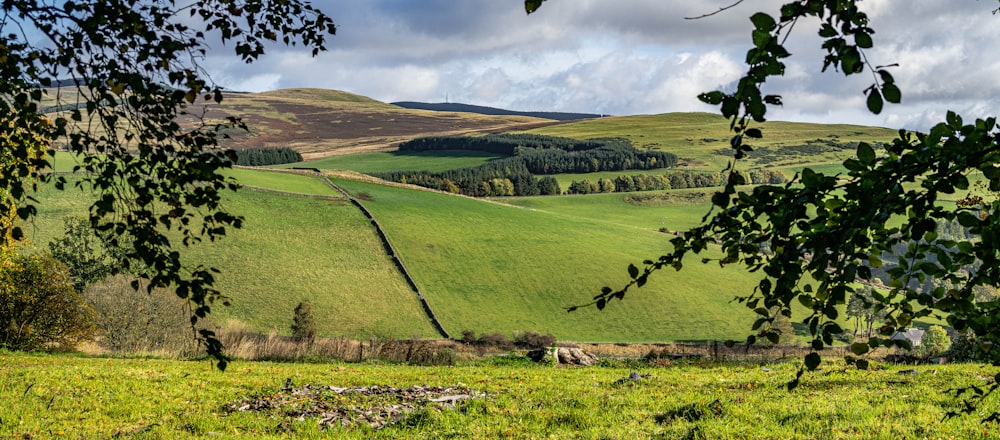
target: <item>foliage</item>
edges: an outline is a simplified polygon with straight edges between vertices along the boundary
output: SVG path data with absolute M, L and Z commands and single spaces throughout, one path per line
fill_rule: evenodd
M 543 335 L 539 333 L 530 331 L 524 332 L 516 332 L 513 336 L 512 341 L 516 347 L 524 349 L 539 349 L 551 347 L 556 343 L 556 337 L 550 333 Z
M 372 174 L 385 179 L 474 196 L 525 196 L 559 194 L 557 185 L 546 179 L 539 180 L 534 175 L 578 172 L 582 173 L 670 167 L 676 163 L 677 157 L 670 153 L 655 151 L 640 151 L 634 148 L 629 141 L 620 138 L 580 140 L 529 134 L 504 134 L 478 137 L 431 137 L 414 139 L 400 145 L 400 151 L 411 152 L 454 150 L 464 150 L 508 155 L 509 157 L 488 162 L 477 167 L 438 172 L 418 171 L 389 171 Z
M 7 33 L 0 42 L 0 96 L 0 126 L 3 154 L 17 159 L 0 161 L 0 212 L 15 211 L 22 220 L 36 216 L 38 208 L 32 193 L 38 180 L 53 180 L 60 189 L 66 185 L 63 177 L 46 174 L 52 163 L 34 153 L 40 143 L 66 149 L 79 157 L 78 171 L 85 172 L 85 181 L 97 191 L 89 210 L 90 225 L 106 232 L 113 247 L 126 235 L 133 241 L 123 268 L 128 269 L 131 260 L 150 268 L 148 288 L 170 287 L 194 306 L 192 321 L 205 317 L 215 301 L 224 299 L 214 285 L 214 270 L 192 265 L 182 258 L 178 248 L 225 235 L 228 228 L 240 227 L 242 219 L 223 210 L 220 192 L 236 187 L 217 172 L 231 164 L 231 154 L 216 154 L 220 131 L 242 124 L 234 117 L 222 124 L 209 123 L 193 110 L 195 102 L 220 102 L 221 89 L 207 81 L 197 63 L 208 51 L 208 34 L 230 44 L 244 62 L 253 62 L 264 53 L 265 42 L 300 43 L 315 54 L 324 49 L 326 37 L 335 31 L 332 21 L 305 1 L 291 0 L 282 2 L 209 0 L 178 3 L 158 0 L 45 2 L 37 0 L 16 0 L 3 3 Z M 226 365 L 218 342 L 208 330 L 201 334 L 221 369 Z M 20 226 L 5 224 L 1 236 L 16 240 L 24 236 Z M 49 89 L 63 85 L 77 92 L 71 94 Z M 42 114 L 54 105 L 65 111 Z M 184 117 L 194 122 L 182 126 Z
M 0 250 L 0 348 L 28 351 L 46 349 L 73 349 L 78 343 L 91 337 L 93 333 L 92 321 L 93 313 L 75 290 L 67 267 L 48 254 L 31 255 L 5 250 Z
M 155 289 L 149 292 L 133 289 L 126 275 L 116 275 L 88 285 L 82 296 L 94 312 L 94 320 L 99 336 L 97 343 L 103 349 L 118 355 L 157 353 L 173 355 L 191 354 L 194 350 L 191 326 L 185 318 L 190 312 L 183 301 L 165 289 Z M 209 326 L 209 320 L 201 320 L 199 326 Z
M 950 349 L 952 342 L 946 330 L 942 327 L 938 325 L 934 325 L 926 329 L 920 344 L 913 348 L 914 355 L 927 359 L 937 357 L 942 355 Z
M 719 176 L 707 173 L 675 171 L 670 173 L 649 175 L 645 174 L 638 174 L 617 176 L 614 180 L 603 178 L 595 182 L 588 179 L 580 181 L 573 181 L 567 190 L 567 194 L 582 194 L 641 191 L 713 187 L 720 184 Z M 782 183 L 787 180 L 781 172 L 776 170 L 753 170 L 742 174 L 743 182 L 750 184 L 765 184 Z
M 92 229 L 88 221 L 80 217 L 66 217 L 64 221 L 64 235 L 50 242 L 48 246 L 52 256 L 67 266 L 73 281 L 74 288 L 80 293 L 89 285 L 102 280 L 118 272 L 124 258 L 127 253 L 125 246 L 110 248 L 108 242 L 101 240 L 95 234 L 101 233 Z
M 682 269 L 684 262 L 718 244 L 723 250 L 722 258 L 704 257 L 702 261 L 727 265 L 738 264 L 762 277 L 753 292 L 737 298 L 759 315 L 747 342 L 775 334 L 769 326 L 772 308 L 789 317 L 794 303 L 809 310 L 805 319 L 816 351 L 833 344 L 834 338 L 844 332 L 837 320 L 857 281 L 871 281 L 873 270 L 888 260 L 899 264 L 889 271 L 889 292 L 872 295 L 887 313 L 877 336 L 851 346 L 856 356 L 868 353 L 872 348 L 903 344 L 889 338 L 897 328 L 907 327 L 916 319 L 940 314 L 957 331 L 971 330 L 985 342 L 1000 343 L 1000 303 L 975 301 L 974 286 L 1000 284 L 1000 201 L 983 199 L 953 207 L 939 203 L 940 196 L 969 190 L 971 173 L 981 173 L 989 191 L 1000 191 L 1000 136 L 995 117 L 968 122 L 950 110 L 945 119 L 925 134 L 903 131 L 879 153 L 868 143 L 858 143 L 856 156 L 843 162 L 847 175 L 831 176 L 806 168 L 786 186 L 759 186 L 751 192 L 737 192 L 738 173 L 730 172 L 724 189 L 713 197 L 714 208 L 703 224 L 672 240 L 674 252 L 643 263 L 645 267 L 629 266 L 630 283 L 623 289 L 604 288 L 592 303 L 602 310 L 611 299 L 622 299 L 630 286 L 643 286 L 653 272 L 665 268 Z M 755 124 L 765 121 L 768 105 L 782 105 L 781 96 L 764 94 L 760 88 L 770 78 L 784 74 L 783 59 L 791 55 L 783 46 L 795 24 L 815 16 L 826 53 L 823 65 L 849 76 L 869 72 L 876 81 L 865 90 L 867 109 L 878 115 L 886 102 L 899 103 L 902 94 L 887 66 L 872 65 L 864 52 L 873 46 L 873 30 L 858 0 L 844 1 L 790 2 L 783 5 L 777 18 L 762 12 L 749 17 L 753 25 L 752 44 L 746 56 L 748 70 L 731 92 L 713 91 L 698 95 L 703 102 L 719 106 L 733 133 L 730 142 L 734 158 L 728 172 L 753 149 L 751 143 L 765 135 Z M 938 222 L 960 223 L 974 238 L 945 240 L 935 232 Z M 789 388 L 796 388 L 803 373 L 821 365 L 819 353 L 810 353 Z M 912 279 L 921 283 L 931 277 L 950 283 L 925 293 L 910 286 Z M 541 1 L 526 2 L 529 11 L 540 7 Z M 869 362 L 859 358 L 855 365 L 866 369 Z M 894 252 L 898 244 L 907 243 L 903 252 Z M 979 270 L 966 269 L 979 260 Z
M 875 293 L 871 287 L 863 286 L 854 291 L 847 303 L 845 312 L 848 317 L 854 319 L 854 333 L 856 336 L 862 331 L 865 338 L 872 336 L 874 326 L 883 322 L 886 313 L 883 306 L 877 303 L 874 295 Z
M 300 153 L 287 147 L 279 148 L 249 148 L 236 150 L 236 165 L 245 166 L 265 166 L 301 162 L 303 159 Z
M 317 326 L 311 303 L 305 302 L 300 302 L 295 308 L 293 322 L 291 326 L 292 337 L 300 341 L 306 341 L 311 342 L 315 340 L 317 333 Z

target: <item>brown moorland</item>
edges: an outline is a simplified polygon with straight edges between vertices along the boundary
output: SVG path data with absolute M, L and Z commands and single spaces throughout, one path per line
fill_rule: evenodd
M 553 120 L 518 116 L 489 116 L 469 113 L 411 110 L 342 91 L 309 88 L 303 89 L 288 89 L 258 93 L 228 93 L 221 104 L 200 105 L 189 109 L 189 114 L 204 115 L 207 121 L 220 120 L 226 117 L 239 117 L 249 126 L 249 132 L 235 130 L 228 132 L 230 138 L 223 141 L 224 146 L 232 148 L 273 147 L 289 147 L 301 153 L 307 160 L 335 155 L 392 150 L 401 142 L 420 136 L 477 134 L 531 129 L 561 123 Z

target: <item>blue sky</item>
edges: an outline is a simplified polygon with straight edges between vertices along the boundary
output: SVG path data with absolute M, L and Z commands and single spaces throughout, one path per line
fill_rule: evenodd
M 781 0 L 747 0 L 724 13 L 698 20 L 684 20 L 728 5 L 732 0 L 549 0 L 536 14 L 525 15 L 522 0 L 314 0 L 338 25 L 337 35 L 328 43 L 329 51 L 313 59 L 298 49 L 275 46 L 258 63 L 248 66 L 217 48 L 204 63 L 215 82 L 234 90 L 261 91 L 294 87 L 317 87 L 343 90 L 385 101 L 459 102 L 523 110 L 586 112 L 622 115 L 688 111 L 715 111 L 694 98 L 699 92 L 730 88 L 743 71 L 742 60 L 750 42 L 748 17 L 759 10 L 777 15 Z M 1000 60 L 994 48 L 1000 37 L 1000 17 L 990 13 L 999 5 L 993 0 L 867 0 L 860 2 L 871 18 L 876 47 L 867 54 L 874 64 L 900 64 L 892 70 L 903 93 L 903 104 L 886 107 L 881 116 L 865 113 L 863 91 L 873 80 L 869 74 L 847 78 L 836 72 L 820 73 L 823 55 L 814 23 L 799 23 L 788 44 L 792 54 L 785 77 L 768 83 L 766 92 L 784 95 L 785 106 L 770 113 L 770 119 L 858 123 L 896 128 L 925 129 L 942 118 L 947 109 L 972 117 L 1000 114 Z

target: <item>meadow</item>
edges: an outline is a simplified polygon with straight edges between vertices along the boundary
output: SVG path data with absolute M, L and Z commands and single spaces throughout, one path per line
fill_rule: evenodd
M 728 150 L 731 134 L 728 121 L 719 115 L 706 113 L 670 113 L 670 114 L 609 117 L 531 129 L 530 133 L 576 138 L 623 137 L 629 139 L 636 148 L 653 148 L 677 154 L 689 169 L 714 172 L 724 169 L 732 159 L 732 154 L 719 154 Z M 760 124 L 765 138 L 749 143 L 760 151 L 750 154 L 742 167 L 766 166 L 780 168 L 837 163 L 853 155 L 854 151 L 848 150 L 834 153 L 794 155 L 776 163 L 769 161 L 765 164 L 760 159 L 767 156 L 766 151 L 786 146 L 795 146 L 818 140 L 823 141 L 831 140 L 845 142 L 886 142 L 895 137 L 897 132 L 889 129 L 842 124 L 819 124 L 775 121 Z
M 960 401 L 942 391 L 957 386 L 981 385 L 996 369 L 976 364 L 921 366 L 882 366 L 870 371 L 847 369 L 834 360 L 815 373 L 807 373 L 798 389 L 787 392 L 784 384 L 794 376 L 797 366 L 791 362 L 767 365 L 745 364 L 678 363 L 660 368 L 611 362 L 605 367 L 572 368 L 535 365 L 519 356 L 494 357 L 459 366 L 425 367 L 372 363 L 307 364 L 236 361 L 225 373 L 214 370 L 209 362 L 150 359 L 117 359 L 3 352 L 0 361 L 0 438 L 465 438 L 710 438 L 715 439 L 994 438 L 997 426 L 980 423 L 980 417 L 1000 408 L 990 399 L 977 414 L 948 419 L 943 415 L 960 408 Z M 445 405 L 407 396 L 427 389 L 444 391 L 444 395 L 464 394 L 473 398 Z M 380 386 L 380 394 L 366 393 L 336 393 L 336 389 Z M 642 377 L 637 382 L 627 378 L 633 370 Z M 393 409 L 408 406 L 413 409 L 392 413 Z

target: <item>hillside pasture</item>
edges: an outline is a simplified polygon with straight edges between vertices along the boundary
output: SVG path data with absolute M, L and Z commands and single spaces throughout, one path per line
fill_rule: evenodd
M 214 306 L 211 317 L 218 325 L 234 319 L 255 331 L 288 334 L 295 306 L 301 301 L 311 301 L 321 335 L 359 337 L 377 336 L 390 337 L 437 336 L 413 293 L 388 256 L 370 223 L 358 209 L 345 200 L 326 200 L 247 190 L 225 194 L 225 208 L 245 217 L 243 229 L 229 231 L 223 239 L 186 248 L 191 261 L 219 268 L 223 272 L 217 275 L 217 287 L 232 300 L 232 307 Z M 46 249 L 48 241 L 62 233 L 62 218 L 73 215 L 85 215 L 88 194 L 72 187 L 63 192 L 44 186 L 37 220 L 26 229 L 35 249 Z M 321 182 L 317 177 L 243 170 L 234 170 L 247 181 L 276 183 L 271 189 L 306 187 L 321 189 L 302 180 Z
M 466 329 L 482 332 L 549 331 L 562 340 L 583 341 L 664 341 L 744 338 L 754 317 L 741 305 L 730 301 L 734 296 L 750 293 L 755 279 L 739 269 L 720 269 L 716 266 L 693 264 L 678 273 L 665 273 L 626 297 L 625 303 L 613 303 L 602 312 L 590 307 L 568 314 L 564 308 L 587 301 L 604 286 L 619 286 L 627 282 L 626 266 L 669 250 L 669 235 L 629 225 L 612 224 L 590 218 L 549 213 L 451 195 L 360 182 L 337 180 L 337 184 L 356 194 L 379 221 L 443 325 L 455 335 Z
M 630 140 L 636 148 L 651 148 L 670 152 L 679 156 L 682 163 L 693 169 L 717 172 L 725 168 L 732 159 L 732 154 L 721 154 L 729 150 L 729 141 L 732 135 L 729 129 L 729 121 L 719 115 L 706 113 L 668 113 L 668 114 L 608 117 L 532 129 L 530 133 L 583 139 L 603 137 L 624 137 Z M 749 168 L 756 166 L 784 166 L 838 162 L 854 155 L 853 149 L 826 153 L 818 158 L 809 153 L 792 156 L 776 162 L 759 160 L 782 147 L 802 145 L 818 141 L 836 141 L 842 143 L 861 141 L 872 142 L 884 142 L 896 137 L 896 130 L 843 124 L 819 124 L 777 121 L 760 124 L 765 138 L 749 143 L 756 148 L 765 147 L 762 151 L 751 153 L 742 167 Z
M 413 152 L 394 151 L 390 152 L 364 153 L 329 157 L 295 164 L 280 165 L 276 168 L 309 167 L 324 170 L 347 170 L 365 173 L 377 173 L 381 172 L 405 170 L 439 172 L 453 169 L 477 167 L 487 162 L 504 156 L 490 153 L 473 151 L 435 151 Z

